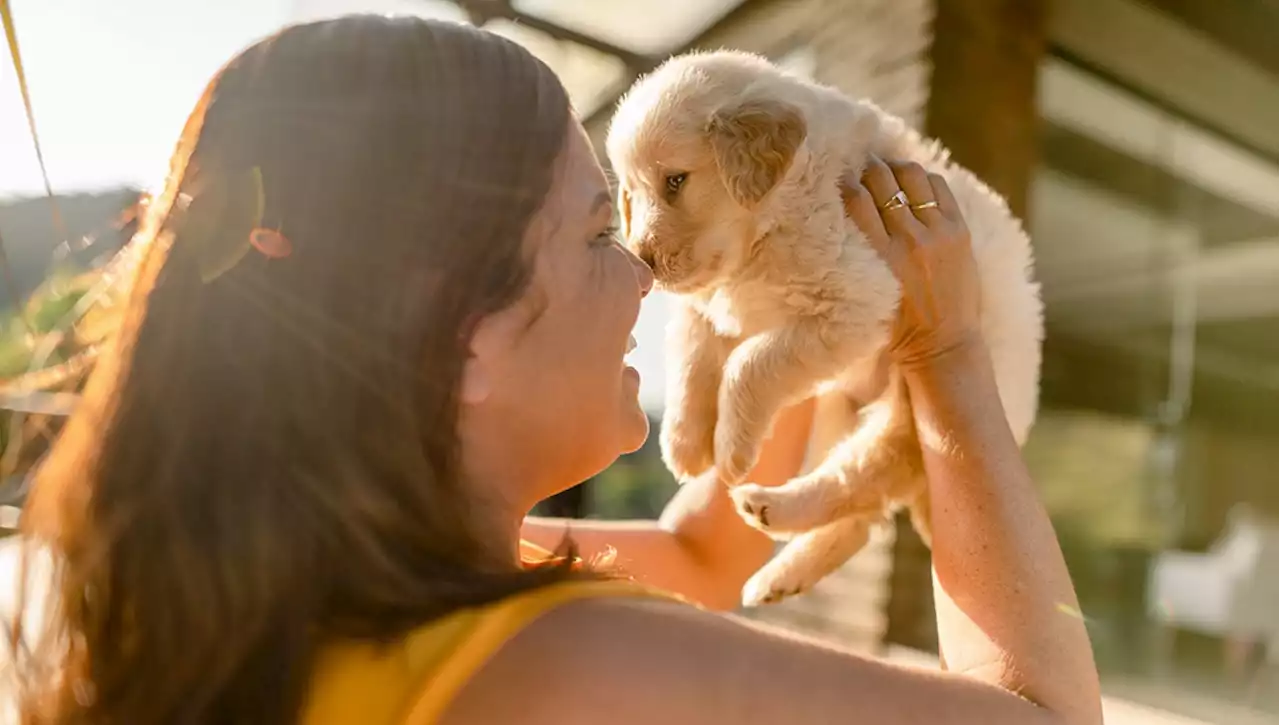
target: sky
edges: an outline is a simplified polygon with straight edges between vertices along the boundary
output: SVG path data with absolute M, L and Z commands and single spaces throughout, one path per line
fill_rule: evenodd
M 62 194 L 130 184 L 150 189 L 162 179 L 171 152 L 187 116 L 211 76 L 236 52 L 285 24 L 348 12 L 387 12 L 458 17 L 451 4 L 417 0 L 12 0 L 11 4 L 42 147 L 54 192 Z M 42 193 L 42 183 L 13 67 L 6 54 L 0 61 L 0 198 Z M 660 405 L 663 380 L 662 333 L 667 314 L 667 300 L 657 293 L 646 303 L 635 333 L 640 347 L 628 358 L 642 375 L 641 402 L 654 411 Z

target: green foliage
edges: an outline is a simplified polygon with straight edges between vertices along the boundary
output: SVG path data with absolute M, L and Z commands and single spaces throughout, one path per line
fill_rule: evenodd
M 37 335 L 43 335 L 56 330 L 92 285 L 92 278 L 82 274 L 71 268 L 56 269 L 32 294 L 24 307 L 25 320 L 10 309 L 6 313 L 6 319 L 0 322 L 0 381 L 29 371 L 35 343 L 27 327 Z M 61 357 L 55 356 L 47 360 L 45 364 L 55 364 L 62 361 Z
M 87 285 L 79 284 L 73 279 L 63 279 L 55 276 L 46 286 L 41 288 L 28 306 L 28 320 L 38 334 L 47 333 L 55 329 L 58 325 L 75 306 L 88 290 Z
M 30 363 L 32 350 L 27 338 L 27 333 L 18 316 L 10 313 L 7 319 L 0 321 L 0 380 L 4 380 L 18 375 L 27 370 Z
M 611 519 L 651 519 L 657 517 L 674 494 L 678 485 L 656 455 L 643 451 L 618 462 L 597 476 L 592 482 L 590 491 L 591 501 L 590 509 L 592 518 Z

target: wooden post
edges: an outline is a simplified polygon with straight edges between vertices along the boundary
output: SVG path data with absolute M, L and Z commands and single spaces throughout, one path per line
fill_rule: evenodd
M 1014 213 L 1025 219 L 1029 184 L 1039 151 L 1036 81 L 1039 65 L 1047 46 L 1048 0 L 937 0 L 930 59 L 933 71 L 925 119 L 925 132 L 948 146 L 955 161 L 969 169 L 1007 198 Z M 929 551 L 902 517 L 897 522 L 886 641 L 927 650 L 937 650 L 937 637 L 933 617 Z
M 937 0 L 931 56 L 933 70 L 925 123 L 926 132 L 948 146 L 954 158 L 1007 197 L 1015 214 L 1025 214 L 1028 187 L 1039 149 L 1036 83 L 1039 65 L 1047 47 L 1048 0 Z

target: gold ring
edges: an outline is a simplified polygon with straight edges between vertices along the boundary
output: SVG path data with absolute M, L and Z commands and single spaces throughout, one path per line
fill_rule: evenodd
M 931 200 L 917 204 L 911 205 L 912 210 L 920 210 L 939 207 L 939 203 L 935 200 Z
M 898 190 L 892 197 L 883 204 L 881 208 L 885 211 L 891 211 L 909 206 L 910 204 L 909 199 L 904 191 Z

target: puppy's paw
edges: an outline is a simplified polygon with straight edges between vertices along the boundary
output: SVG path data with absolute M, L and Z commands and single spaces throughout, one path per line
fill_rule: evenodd
M 816 580 L 811 581 L 795 568 L 788 569 L 771 562 L 750 578 L 744 586 L 742 592 L 742 603 L 744 607 L 753 607 L 781 602 L 786 599 L 803 593 L 812 587 Z
M 711 469 L 714 463 L 714 431 L 711 425 L 698 425 L 687 419 L 674 419 L 668 423 L 664 423 L 660 438 L 660 445 L 663 461 L 678 481 L 683 482 L 693 479 Z
M 786 541 L 791 539 L 800 532 L 777 528 L 771 525 L 769 504 L 765 503 L 759 503 L 755 497 L 754 492 L 767 489 L 754 483 L 745 483 L 730 488 L 729 493 L 736 509 L 739 514 L 748 525 L 766 534 L 776 541 Z
M 829 504 L 829 499 L 837 492 L 824 490 L 805 479 L 799 479 L 781 486 L 769 487 L 752 484 L 744 484 L 731 490 L 730 494 L 739 513 L 749 525 L 773 536 L 788 536 L 807 531 L 829 523 L 837 517 L 837 508 Z
M 714 440 L 714 462 L 722 480 L 726 485 L 735 486 L 741 482 L 757 461 L 761 441 L 759 436 L 739 425 L 722 420 L 716 429 Z
M 770 535 L 794 532 L 778 525 L 774 516 L 777 508 L 773 488 L 750 483 L 746 483 L 731 489 L 729 493 L 740 515 L 748 525 Z

